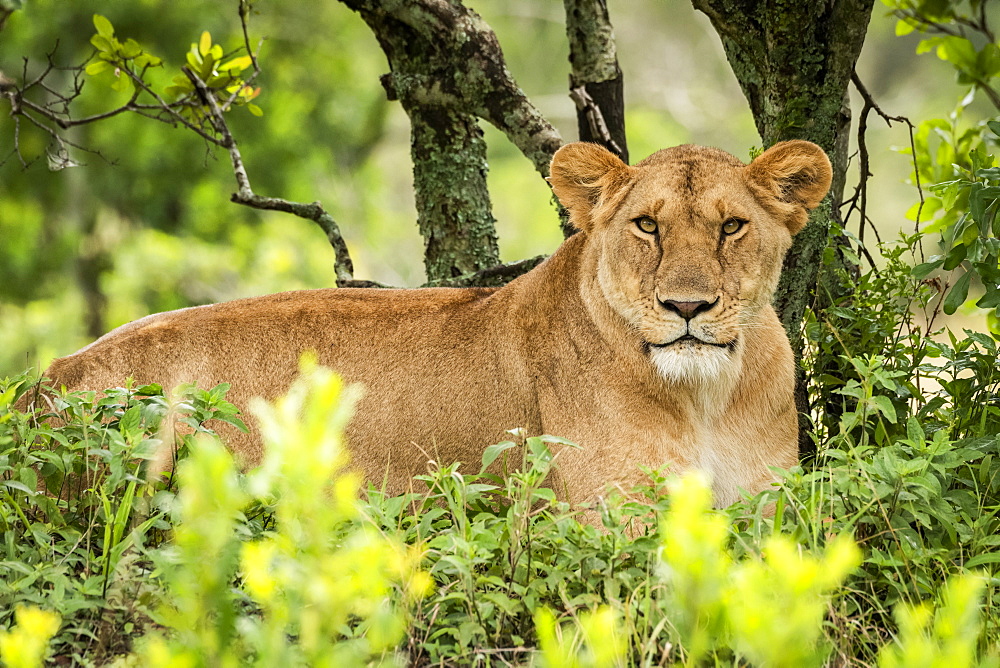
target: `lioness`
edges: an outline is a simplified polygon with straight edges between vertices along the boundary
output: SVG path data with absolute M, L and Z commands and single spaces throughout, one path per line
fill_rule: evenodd
M 738 500 L 740 488 L 755 493 L 775 480 L 771 467 L 789 467 L 796 462 L 797 424 L 793 401 L 793 361 L 789 343 L 771 305 L 784 252 L 829 188 L 832 170 L 824 152 L 809 142 L 779 143 L 746 165 L 722 150 L 686 145 L 660 151 L 632 167 L 597 145 L 579 142 L 562 147 L 552 159 L 550 185 L 580 231 L 535 269 L 500 289 L 326 289 L 290 292 L 156 314 L 123 326 L 51 365 L 44 375 L 67 388 L 99 390 L 120 385 L 129 377 L 170 387 L 193 380 L 203 387 L 231 382 L 230 400 L 244 408 L 252 396 L 272 398 L 283 393 L 294 378 L 302 351 L 316 351 L 319 361 L 367 388 L 347 432 L 353 463 L 370 481 L 395 493 L 407 491 L 412 475 L 426 471 L 427 461 L 479 463 L 484 446 L 504 439 L 506 430 L 522 426 L 530 434 L 550 433 L 578 442 L 583 448 L 562 450 L 552 487 L 572 503 L 591 501 L 611 484 L 628 488 L 644 478 L 637 465 L 703 468 L 711 477 L 718 506 Z M 248 435 L 231 430 L 222 435 L 248 468 L 262 460 L 262 442 L 253 426 Z

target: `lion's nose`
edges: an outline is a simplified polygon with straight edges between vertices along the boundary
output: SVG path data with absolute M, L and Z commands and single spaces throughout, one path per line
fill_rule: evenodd
M 659 300 L 662 306 L 669 311 L 676 313 L 686 320 L 690 320 L 700 313 L 707 311 L 714 307 L 719 302 L 717 297 L 715 301 L 710 302 L 702 300 L 694 301 Z

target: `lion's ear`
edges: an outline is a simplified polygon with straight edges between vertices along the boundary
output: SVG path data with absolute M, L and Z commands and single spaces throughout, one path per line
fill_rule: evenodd
M 787 205 L 789 215 L 786 222 L 793 235 L 805 226 L 809 211 L 817 206 L 829 190 L 832 177 L 831 164 L 825 152 L 816 145 L 808 141 L 794 140 L 777 143 L 759 156 L 746 168 L 748 177 L 776 199 Z
M 615 155 L 600 145 L 584 142 L 575 142 L 563 146 L 554 154 L 551 165 L 549 181 L 558 200 L 569 211 L 572 224 L 579 229 L 588 231 L 609 212 L 607 208 L 616 206 L 627 191 L 632 169 Z

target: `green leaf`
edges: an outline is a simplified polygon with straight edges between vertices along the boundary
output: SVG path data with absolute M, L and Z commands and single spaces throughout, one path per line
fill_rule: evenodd
M 114 46 L 109 38 L 106 37 L 99 34 L 95 34 L 90 38 L 90 42 L 101 54 L 113 54 L 115 50 Z
M 234 69 L 237 73 L 252 66 L 252 59 L 248 56 L 241 56 L 232 59 L 219 66 L 219 70 L 224 72 L 228 70 L 231 74 Z
M 131 85 L 131 80 L 126 76 L 122 75 L 118 75 L 115 80 L 111 85 L 111 88 L 116 91 L 121 92 L 125 91 L 129 89 Z
M 958 280 L 949 292 L 943 303 L 943 309 L 946 314 L 952 315 L 966 300 L 972 275 L 971 272 L 965 272 Z
M 947 255 L 943 263 L 943 270 L 950 271 L 960 265 L 967 255 L 968 247 L 963 243 L 959 243 L 952 248 Z
M 94 76 L 99 74 L 107 70 L 111 67 L 107 61 L 101 60 L 97 60 L 97 61 L 90 63 L 85 69 L 86 74 Z
M 93 14 L 93 23 L 99 35 L 104 37 L 109 40 L 113 38 L 114 34 L 114 30 L 110 21 L 105 17 L 98 14 Z
M 982 220 L 985 208 L 985 206 L 982 195 L 983 187 L 982 183 L 975 183 L 970 187 L 969 210 L 970 215 L 974 221 L 978 222 Z
M 980 308 L 989 308 L 991 309 L 1000 306 L 1000 289 L 997 289 L 994 285 L 987 288 L 987 293 L 976 302 L 976 306 Z
M 1000 73 L 1000 47 L 994 43 L 986 43 L 978 55 L 977 60 L 977 67 L 983 79 L 989 79 Z
M 516 446 L 515 442 L 508 441 L 488 446 L 483 452 L 482 461 L 482 468 L 480 472 L 480 475 L 493 463 L 502 452 Z
M 158 57 L 144 53 L 135 58 L 135 66 L 139 68 L 150 67 L 156 67 L 162 65 L 162 60 Z
M 249 103 L 246 105 L 249 112 L 253 115 L 259 117 L 263 116 L 263 112 L 261 108 L 257 105 L 252 103 Z
M 24 492 L 30 495 L 35 495 L 36 489 L 30 487 L 24 483 L 14 480 L 7 480 L 0 483 L 0 486 Z
M 128 440 L 139 432 L 139 428 L 141 417 L 141 407 L 137 405 L 129 409 L 122 417 L 119 422 L 119 430 Z
M 911 270 L 911 275 L 918 280 L 924 278 L 933 271 L 941 266 L 942 260 L 923 263 L 916 266 Z
M 988 128 L 995 134 L 1000 137 L 1000 121 L 991 120 L 987 122 Z
M 131 38 L 127 39 L 122 48 L 122 57 L 130 59 L 139 56 L 142 52 L 142 48 L 136 40 Z
M 954 36 L 949 36 L 941 38 L 936 52 L 938 57 L 943 60 L 950 63 L 962 71 L 969 71 L 974 69 L 976 64 L 978 55 L 974 47 L 970 41 L 962 37 Z
M 551 503 L 555 503 L 557 499 L 554 490 L 544 487 L 536 489 L 532 493 L 532 497 L 535 499 L 540 499 Z
M 965 569 L 972 569 L 987 564 L 1000 564 L 1000 552 L 990 552 L 992 553 L 981 554 L 970 559 L 965 564 Z

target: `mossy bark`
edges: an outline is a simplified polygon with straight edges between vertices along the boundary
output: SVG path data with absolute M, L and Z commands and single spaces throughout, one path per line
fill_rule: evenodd
M 414 166 L 414 184 L 419 228 L 425 244 L 425 267 L 428 281 L 461 276 L 500 264 L 498 246 L 487 183 L 486 145 L 476 120 L 473 116 L 435 107 L 410 107 L 405 105 L 411 121 L 411 150 Z
M 834 171 L 834 182 L 827 200 L 812 214 L 808 227 L 797 236 L 788 255 L 775 303 L 797 353 L 801 352 L 800 329 L 801 319 L 815 292 L 824 250 L 831 244 L 830 228 L 837 221 L 845 180 L 850 112 L 847 102 L 847 88 L 866 33 L 874 0 L 833 0 L 829 2 L 803 2 L 796 0 L 694 0 L 694 6 L 707 14 L 722 39 L 727 57 L 748 100 L 764 146 L 791 139 L 806 139 L 819 145 L 830 155 Z
M 748 100 L 764 147 L 788 139 L 805 139 L 820 145 L 830 156 L 834 174 L 831 193 L 812 214 L 806 228 L 796 236 L 786 259 L 774 304 L 788 334 L 797 360 L 802 356 L 801 324 L 807 307 L 822 308 L 822 295 L 841 292 L 842 277 L 854 273 L 839 251 L 846 240 L 830 231 L 840 227 L 839 211 L 845 182 L 850 114 L 847 89 L 866 34 L 874 0 L 834 0 L 815 2 L 795 0 L 692 0 L 695 7 L 707 15 L 720 36 L 730 64 Z M 796 402 L 803 417 L 808 408 L 805 380 L 800 372 L 796 390 Z M 832 264 L 822 265 L 827 248 Z M 801 444 L 810 447 L 807 438 Z
M 570 48 L 569 57 L 571 66 L 570 83 L 571 94 L 577 105 L 577 117 L 580 140 L 599 143 L 618 155 L 625 163 L 629 161 L 625 130 L 623 77 L 617 58 L 615 38 L 607 7 L 606 0 L 564 0 L 567 35 Z M 575 92 L 581 89 L 583 98 Z
M 425 265 L 429 284 L 475 274 L 500 265 L 495 230 L 487 187 L 485 146 L 476 118 L 488 121 L 506 134 L 543 176 L 547 176 L 550 159 L 562 142 L 558 133 L 525 96 L 509 73 L 496 35 L 478 15 L 458 0 L 341 0 L 358 13 L 374 32 L 389 62 L 390 72 L 381 79 L 390 99 L 398 99 L 411 118 L 415 186 L 419 228 L 425 240 Z

